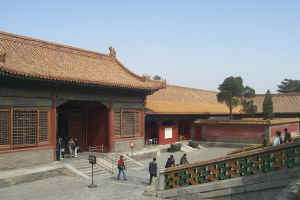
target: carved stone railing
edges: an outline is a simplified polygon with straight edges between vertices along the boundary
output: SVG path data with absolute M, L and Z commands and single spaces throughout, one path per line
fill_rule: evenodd
M 157 186 L 157 190 L 165 190 L 184 187 L 192 185 L 205 184 L 205 183 L 245 176 L 249 176 L 261 173 L 267 173 L 278 169 L 298 167 L 300 166 L 300 141 L 273 147 L 267 147 L 253 151 L 234 154 L 211 160 L 192 163 L 190 164 L 173 167 L 160 171 L 159 181 Z

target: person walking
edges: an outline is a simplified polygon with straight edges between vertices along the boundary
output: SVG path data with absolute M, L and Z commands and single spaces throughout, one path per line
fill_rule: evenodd
M 170 155 L 168 159 L 167 160 L 165 167 L 165 168 L 174 167 L 175 165 L 175 160 L 173 155 Z
M 57 143 L 57 159 L 58 161 L 62 160 L 62 138 L 59 137 Z
M 64 159 L 66 146 L 65 138 L 62 137 L 61 140 L 61 151 L 62 155 L 61 160 L 63 160 Z
M 292 142 L 291 134 L 289 133 L 287 128 L 284 129 L 285 132 L 284 143 L 287 143 Z
M 157 167 L 156 158 L 154 157 L 152 162 L 149 163 L 149 168 L 150 178 L 149 185 L 153 184 L 152 183 L 152 181 L 153 177 L 157 177 Z
M 187 157 L 186 153 L 184 153 L 180 160 L 180 165 L 187 164 L 189 163 L 187 159 Z
M 281 131 L 277 131 L 279 135 L 280 144 L 283 144 L 283 140 L 281 135 Z
M 70 137 L 68 141 L 68 147 L 70 155 L 70 157 L 74 157 L 74 151 L 73 153 L 74 145 L 75 147 L 74 141 L 72 137 Z
M 78 156 L 78 149 L 79 147 L 78 140 L 76 137 L 74 140 L 74 157 L 77 158 Z
M 276 136 L 273 142 L 273 146 L 277 146 L 281 144 L 281 133 L 282 132 L 278 131 L 276 132 Z
M 125 171 L 125 166 L 124 159 L 123 155 L 121 155 L 119 160 L 118 161 L 118 171 L 119 171 L 118 173 L 117 180 L 120 180 L 120 176 L 122 172 L 123 178 L 124 180 L 128 180 L 127 179 Z

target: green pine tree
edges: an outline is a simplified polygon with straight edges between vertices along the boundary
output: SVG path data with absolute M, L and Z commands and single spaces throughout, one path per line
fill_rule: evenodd
M 241 77 L 236 77 L 230 76 L 224 80 L 222 84 L 220 84 L 218 89 L 221 91 L 217 94 L 217 98 L 218 102 L 222 103 L 225 102 L 229 109 L 229 118 L 232 119 L 232 112 L 233 108 L 237 106 L 240 102 L 239 100 L 242 95 L 244 90 L 243 81 Z
M 267 90 L 267 91 L 264 98 L 263 105 L 263 113 L 264 119 L 272 119 L 273 115 L 273 105 L 272 96 L 269 90 Z

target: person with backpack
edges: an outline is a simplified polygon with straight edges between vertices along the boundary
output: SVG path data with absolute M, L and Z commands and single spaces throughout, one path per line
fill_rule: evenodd
M 184 153 L 180 160 L 180 165 L 187 164 L 189 163 L 187 159 L 187 155 L 188 154 Z
M 123 155 L 121 155 L 119 160 L 118 161 L 118 171 L 119 171 L 118 173 L 117 180 L 120 180 L 120 176 L 122 172 L 123 178 L 124 180 L 128 180 L 127 179 L 125 171 L 125 166 L 124 159 Z
M 153 177 L 157 177 L 157 167 L 156 158 L 154 157 L 152 162 L 150 162 L 149 167 L 150 178 L 149 185 L 153 184 L 152 183 L 152 181 Z
M 165 167 L 165 168 L 174 167 L 175 165 L 175 160 L 173 155 L 170 155 L 170 156 L 167 160 Z

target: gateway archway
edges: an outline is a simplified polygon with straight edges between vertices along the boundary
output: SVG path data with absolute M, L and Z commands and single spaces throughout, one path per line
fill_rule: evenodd
M 57 107 L 57 137 L 62 137 L 66 143 L 70 137 L 78 139 L 80 150 L 87 150 L 89 146 L 103 146 L 104 153 L 109 150 L 108 141 L 108 109 L 102 104 L 97 102 L 81 101 L 69 101 Z

